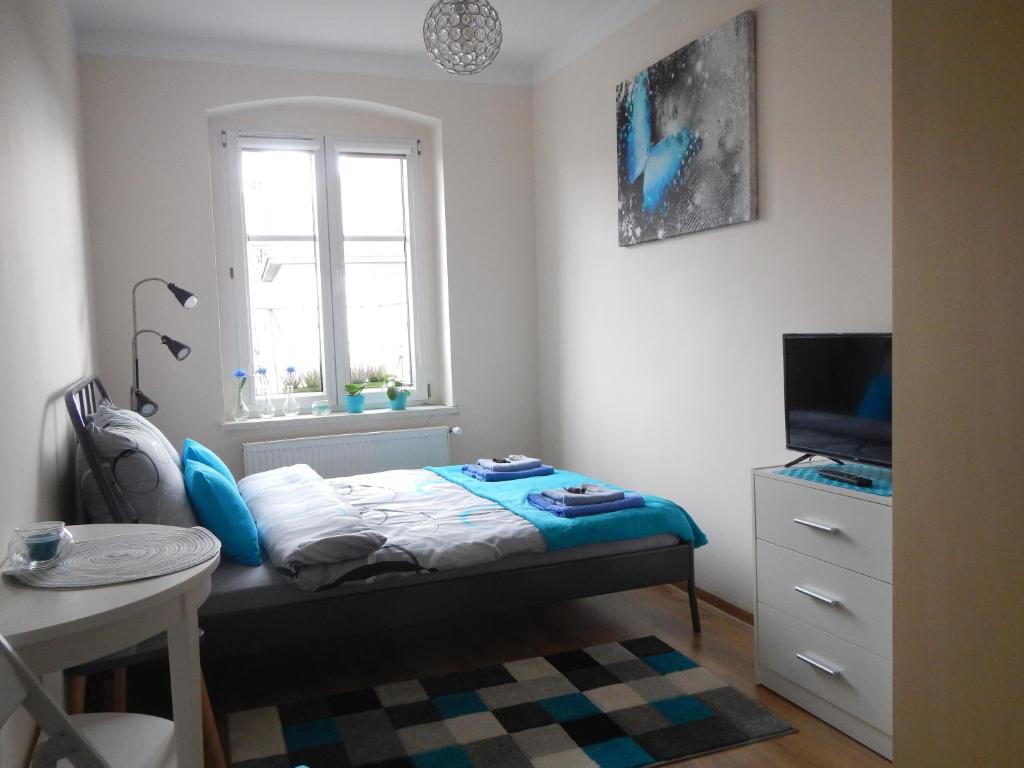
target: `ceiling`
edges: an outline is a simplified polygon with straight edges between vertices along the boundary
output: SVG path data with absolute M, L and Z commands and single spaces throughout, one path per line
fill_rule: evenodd
M 236 46 L 254 43 L 292 48 L 310 48 L 325 52 L 408 58 L 411 65 L 423 65 L 426 74 L 432 67 L 423 49 L 422 22 L 431 0 L 228 0 L 66 0 L 79 35 L 92 42 L 85 47 L 97 47 L 99 39 L 107 46 L 128 39 L 203 41 L 208 47 L 213 40 Z M 504 39 L 500 56 L 492 68 L 512 79 L 532 71 L 569 41 L 593 37 L 595 23 L 604 19 L 615 27 L 653 4 L 645 0 L 492 0 L 502 19 Z

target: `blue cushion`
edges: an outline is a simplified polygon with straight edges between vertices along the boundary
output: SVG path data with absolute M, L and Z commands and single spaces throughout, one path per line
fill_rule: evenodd
M 258 534 L 252 515 L 240 494 L 235 483 L 225 478 L 220 472 L 195 460 L 186 460 L 184 470 L 185 486 L 199 521 L 221 541 L 223 553 L 228 557 L 246 565 L 259 566 L 261 561 Z
M 234 485 L 237 485 L 236 480 L 228 467 L 213 451 L 196 441 L 189 438 L 184 441 L 181 458 L 183 468 L 186 461 L 191 460 L 201 463 L 219 472 Z

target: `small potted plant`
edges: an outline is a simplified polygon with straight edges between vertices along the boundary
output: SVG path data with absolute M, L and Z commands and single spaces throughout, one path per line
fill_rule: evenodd
M 365 405 L 365 396 L 361 393 L 367 384 L 364 382 L 351 382 L 345 385 L 346 395 L 346 410 L 350 413 L 362 413 Z
M 386 393 L 390 403 L 391 410 L 405 410 L 409 392 L 406 388 L 406 385 L 392 375 L 387 381 Z

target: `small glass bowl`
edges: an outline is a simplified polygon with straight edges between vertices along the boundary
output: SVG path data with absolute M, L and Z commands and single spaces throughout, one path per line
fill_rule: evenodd
M 312 413 L 317 416 L 322 416 L 330 414 L 332 411 L 332 406 L 328 400 L 319 400 L 313 402 L 311 408 Z
M 72 536 L 62 521 L 45 521 L 16 527 L 8 548 L 8 555 L 14 566 L 30 570 L 40 570 L 52 567 L 61 561 L 68 552 L 73 542 Z

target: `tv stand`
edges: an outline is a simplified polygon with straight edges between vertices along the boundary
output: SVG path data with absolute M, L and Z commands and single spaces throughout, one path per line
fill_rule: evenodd
M 892 498 L 858 488 L 831 486 L 764 468 L 753 472 L 755 576 L 755 672 L 757 681 L 888 758 L 892 757 Z
M 792 461 L 784 465 L 786 468 L 790 468 L 806 460 L 814 459 L 819 454 L 808 453 L 804 453 L 803 455 Z M 827 457 L 822 458 L 827 458 L 839 465 L 844 465 L 844 462 L 838 459 Z

